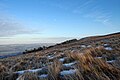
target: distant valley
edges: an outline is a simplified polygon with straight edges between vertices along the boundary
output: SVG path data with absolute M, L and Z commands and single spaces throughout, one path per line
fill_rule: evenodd
M 34 44 L 18 44 L 4 45 L 0 45 L 0 56 L 11 54 L 18 53 L 22 53 L 23 51 L 32 49 L 37 48 L 43 46 L 49 46 L 55 44 L 53 43 L 36 43 Z

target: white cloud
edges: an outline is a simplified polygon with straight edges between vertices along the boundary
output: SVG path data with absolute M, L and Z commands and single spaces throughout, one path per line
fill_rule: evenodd
M 94 21 L 102 23 L 102 24 L 112 26 L 111 19 L 110 21 L 111 17 L 111 13 L 107 11 L 104 7 L 99 7 L 103 5 L 100 5 L 100 3 L 94 0 L 87 0 L 89 1 L 85 1 L 81 2 L 79 6 L 75 8 L 72 12 L 78 14 L 79 14 L 83 17 L 88 18 Z
M 16 20 L 12 17 L 9 17 L 0 15 L 0 37 L 8 37 L 21 34 L 34 34 L 40 32 L 38 30 L 33 28 L 29 28 L 27 25 L 27 27 L 20 22 Z

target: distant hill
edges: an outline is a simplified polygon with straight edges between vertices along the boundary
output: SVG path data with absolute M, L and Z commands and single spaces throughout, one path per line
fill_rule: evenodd
M 57 49 L 64 49 L 65 48 L 66 49 L 72 47 L 78 46 L 83 44 L 87 46 L 88 45 L 93 44 L 91 45 L 95 45 L 95 44 L 100 42 L 107 43 L 111 41 L 112 42 L 111 40 L 116 40 L 114 39 L 119 40 L 120 40 L 120 32 L 116 33 L 110 34 L 98 36 L 92 36 L 79 39 L 80 40 L 75 39 L 69 40 L 59 44 L 54 45 L 53 47 L 49 48 L 49 50 L 52 49 L 50 50 Z

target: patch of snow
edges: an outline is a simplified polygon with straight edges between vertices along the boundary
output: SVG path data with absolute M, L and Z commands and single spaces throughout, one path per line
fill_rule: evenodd
M 105 47 L 105 50 L 114 50 L 110 47 Z
M 65 70 L 60 72 L 60 75 L 66 75 L 75 74 L 77 70 L 78 69 L 72 69 L 68 70 Z
M 108 44 L 103 44 L 104 47 L 108 46 Z
M 18 71 L 14 73 L 22 74 L 26 72 L 34 72 L 32 73 L 39 71 L 41 71 L 43 69 L 41 68 L 37 69 L 29 70 Z
M 45 78 L 48 77 L 48 74 L 43 74 L 37 77 L 41 78 Z
M 86 45 L 81 45 L 82 48 L 86 48 Z
M 53 59 L 54 58 L 52 54 L 51 56 L 47 56 L 49 60 L 50 59 Z
M 14 73 L 22 74 L 28 70 L 24 71 L 26 70 L 22 71 L 20 71 Z
M 88 48 L 93 46 L 90 45 L 87 46 Z
M 108 63 L 112 63 L 116 61 L 114 60 L 109 60 L 111 61 L 105 61 Z
M 76 61 L 74 62 L 63 64 L 63 66 L 69 67 L 77 63 Z
M 59 61 L 61 62 L 66 61 L 64 60 L 68 57 L 62 57 L 64 58 L 60 58 Z
M 64 58 L 60 58 L 59 61 L 62 62 L 66 59 Z
M 94 57 L 100 59 L 103 57 Z
M 47 56 L 49 58 L 52 56 Z

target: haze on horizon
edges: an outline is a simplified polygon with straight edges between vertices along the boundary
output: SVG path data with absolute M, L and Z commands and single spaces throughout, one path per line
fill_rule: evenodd
M 86 36 L 90 36 L 107 34 L 111 33 L 118 32 L 120 31 L 120 0 L 0 0 L 0 44 L 22 44 L 27 43 L 25 44 L 34 43 L 53 43 L 62 42 L 69 39 L 76 38 L 81 38 Z

